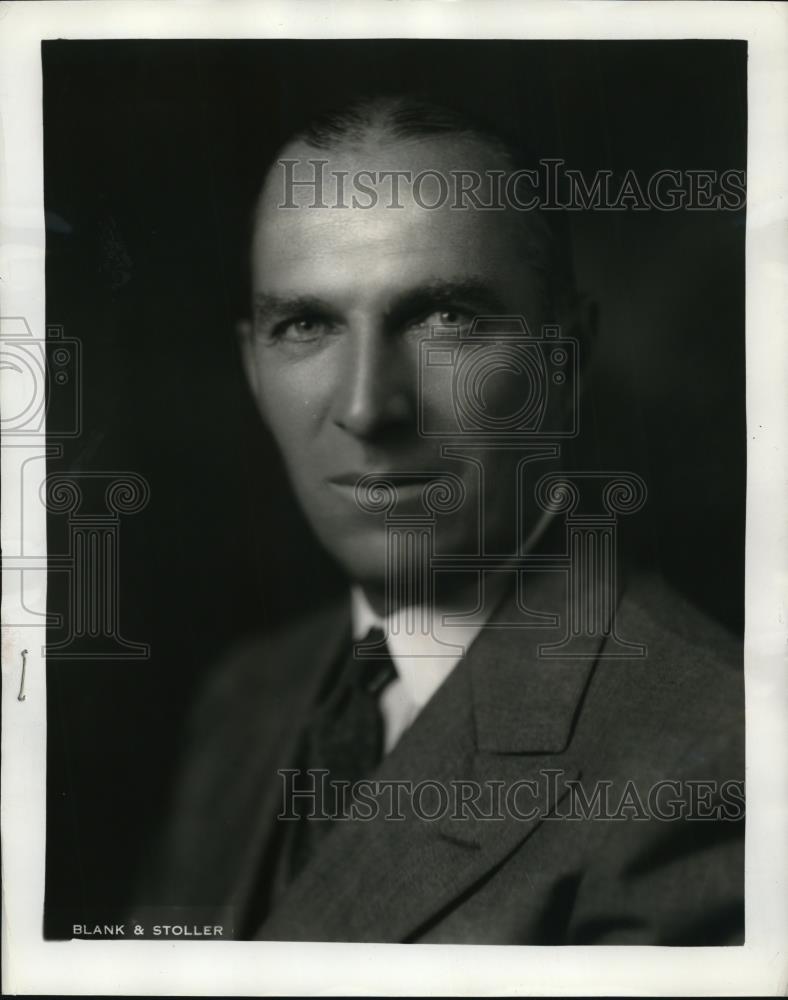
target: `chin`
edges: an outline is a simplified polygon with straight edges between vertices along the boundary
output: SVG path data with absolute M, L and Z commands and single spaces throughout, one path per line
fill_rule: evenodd
M 393 574 L 393 568 L 387 546 L 387 532 L 379 526 L 370 528 L 323 536 L 323 544 L 351 581 L 362 586 L 367 593 L 392 596 L 396 592 L 401 600 L 410 596 L 419 603 L 429 599 L 427 593 L 415 593 L 414 588 L 420 589 L 425 579 L 423 574 L 414 572 L 413 561 L 419 555 L 407 546 L 401 554 L 405 561 L 401 568 L 399 581 L 390 580 L 395 585 L 386 587 Z M 438 534 L 433 540 L 435 554 L 456 554 L 475 551 L 475 546 L 458 525 L 453 525 L 454 530 Z M 426 555 L 428 560 L 433 551 L 431 544 Z M 445 584 L 446 577 L 445 572 L 442 576 Z
M 331 538 L 323 538 L 323 544 L 351 581 L 371 589 L 383 591 L 386 584 L 388 562 L 386 548 L 386 534 L 379 530 L 359 531 L 343 536 L 335 534 Z

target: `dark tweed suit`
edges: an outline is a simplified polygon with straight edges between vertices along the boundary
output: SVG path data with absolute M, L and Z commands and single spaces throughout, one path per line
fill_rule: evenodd
M 276 768 L 291 766 L 301 726 L 322 679 L 349 635 L 349 610 L 345 607 L 325 610 L 308 621 L 246 648 L 218 671 L 194 718 L 160 871 L 139 902 L 231 909 L 241 935 L 263 939 L 540 944 L 622 943 L 676 945 L 732 944 L 743 941 L 743 820 L 578 819 L 456 818 L 448 813 L 431 822 L 409 815 L 405 821 L 350 822 L 335 828 L 273 908 L 265 890 L 280 823 L 274 817 L 282 806 L 282 784 Z M 560 637 L 549 629 L 496 630 L 496 622 L 511 620 L 513 600 L 503 606 L 376 772 L 379 779 L 503 781 L 536 779 L 540 790 L 527 804 L 561 813 L 562 803 L 549 803 L 540 770 L 560 771 L 560 788 L 575 777 L 589 795 L 597 781 L 611 781 L 615 803 L 630 779 L 646 803 L 649 788 L 661 780 L 743 781 L 744 707 L 740 644 L 654 578 L 643 578 L 624 589 L 618 609 L 618 634 L 648 647 L 645 659 L 548 660 L 537 656 L 537 645 Z M 562 614 L 566 598 L 562 574 L 545 574 L 527 588 L 528 606 Z

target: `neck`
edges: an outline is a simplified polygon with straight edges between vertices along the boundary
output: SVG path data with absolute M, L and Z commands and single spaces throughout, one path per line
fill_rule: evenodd
M 469 572 L 463 573 L 442 572 L 435 575 L 432 605 L 446 612 L 459 612 L 475 607 L 479 594 L 479 581 L 477 575 Z M 386 592 L 386 580 L 357 581 L 371 608 L 383 619 L 403 607 L 430 603 L 430 594 L 424 595 L 419 599 L 404 600 Z M 538 547 L 554 520 L 552 512 L 543 512 L 534 524 L 519 552 L 521 554 L 527 553 Z M 485 601 L 488 607 L 501 596 L 510 579 L 507 574 L 500 572 L 490 572 L 484 581 Z M 490 556 L 489 570 L 502 569 L 516 558 L 517 553 L 510 555 L 502 553 L 498 557 Z
M 425 606 L 429 604 L 445 613 L 455 613 L 466 612 L 476 607 L 479 599 L 479 580 L 476 574 L 471 572 L 457 573 L 442 572 L 436 575 L 433 593 L 421 595 L 421 599 L 415 598 L 399 598 L 386 593 L 385 583 L 380 584 L 365 582 L 357 584 L 373 611 L 381 618 L 389 617 L 402 608 L 415 605 Z M 485 600 L 488 607 L 491 600 L 496 601 L 511 581 L 511 574 L 493 572 L 488 574 L 484 581 Z M 503 559 L 501 567 L 506 565 Z

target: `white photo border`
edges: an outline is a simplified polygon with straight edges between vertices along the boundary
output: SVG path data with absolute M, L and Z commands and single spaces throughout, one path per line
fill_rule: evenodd
M 497 0 L 368 0 L 273 2 L 262 0 L 121 0 L 36 2 L 0 4 L 0 316 L 26 318 L 35 340 L 45 339 L 43 164 L 41 40 L 57 38 L 315 38 L 742 39 L 748 42 L 748 195 L 746 240 L 747 474 L 745 671 L 747 718 L 746 945 L 726 948 L 544 947 L 237 942 L 45 941 L 43 937 L 45 838 L 46 712 L 45 663 L 32 655 L 27 666 L 25 702 L 18 701 L 22 649 L 44 647 L 44 627 L 14 629 L 19 614 L 46 611 L 46 571 L 35 571 L 23 610 L 15 573 L 4 571 L 2 617 L 2 992 L 16 994 L 249 995 L 784 995 L 788 990 L 788 680 L 786 649 L 788 630 L 788 461 L 786 454 L 788 419 L 788 194 L 788 5 L 751 2 L 572 2 Z M 21 501 L 20 479 L 26 460 L 37 460 L 43 482 L 43 439 L 21 448 L 2 442 L 2 552 L 15 554 L 22 541 L 13 535 Z M 43 507 L 26 513 L 25 555 L 46 558 L 46 523 Z M 11 412 L 13 384 L 0 370 L 0 394 Z

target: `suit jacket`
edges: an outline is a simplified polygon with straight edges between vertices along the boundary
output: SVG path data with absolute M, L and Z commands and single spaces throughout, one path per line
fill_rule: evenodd
M 268 939 L 468 943 L 713 945 L 742 942 L 744 813 L 736 789 L 743 785 L 744 711 L 741 644 L 654 578 L 641 578 L 624 589 L 615 619 L 618 636 L 646 646 L 647 656 L 619 656 L 611 634 L 600 639 L 593 656 L 545 658 L 538 648 L 562 637 L 566 627 L 566 586 L 562 573 L 545 573 L 527 588 L 528 607 L 558 616 L 554 627 L 500 628 L 519 614 L 513 597 L 506 601 L 373 776 L 379 780 L 436 781 L 449 789 L 464 781 L 505 791 L 522 782 L 517 808 L 491 819 L 485 811 L 446 809 L 430 821 L 406 808 L 406 818 L 338 823 L 281 898 L 271 907 L 266 864 L 282 832 L 283 783 L 276 769 L 293 766 L 301 731 L 322 681 L 349 636 L 349 606 L 326 608 L 297 625 L 244 646 L 215 675 L 194 715 L 158 872 L 139 901 L 199 908 L 201 913 L 230 914 L 238 936 Z M 607 794 L 607 805 L 584 819 L 572 788 L 593 804 L 595 794 Z

